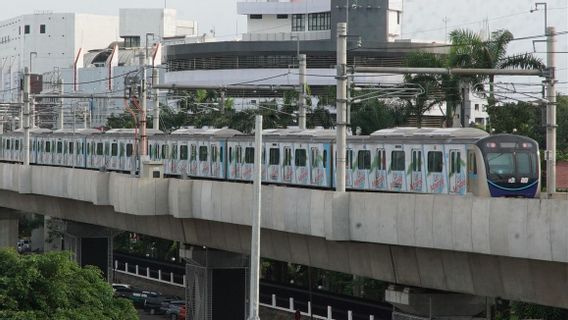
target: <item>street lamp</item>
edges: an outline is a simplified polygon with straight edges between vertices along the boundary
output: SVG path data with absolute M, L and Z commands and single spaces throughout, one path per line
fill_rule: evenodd
M 548 29 L 547 31 L 548 26 L 547 7 L 547 3 L 545 2 L 539 2 L 535 3 L 535 8 L 530 10 L 530 13 L 537 11 L 539 6 L 543 6 L 544 8 L 544 23 L 545 35 L 548 35 Z
M 149 59 L 149 55 L 148 48 L 149 48 L 148 44 L 149 40 L 148 41 L 150 35 L 154 41 L 155 37 L 155 34 L 150 32 L 145 34 L 146 39 L 145 45 L 146 59 Z M 147 64 L 147 61 L 143 62 L 146 64 Z
M 31 75 L 32 72 L 32 56 L 35 57 L 37 57 L 37 52 L 30 52 L 29 57 L 29 71 Z

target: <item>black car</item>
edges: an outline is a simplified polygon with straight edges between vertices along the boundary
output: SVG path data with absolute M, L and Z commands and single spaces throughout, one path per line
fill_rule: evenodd
M 180 300 L 180 298 L 176 296 L 149 295 L 144 302 L 144 310 L 152 315 L 157 314 L 165 314 L 167 308 L 172 301 Z

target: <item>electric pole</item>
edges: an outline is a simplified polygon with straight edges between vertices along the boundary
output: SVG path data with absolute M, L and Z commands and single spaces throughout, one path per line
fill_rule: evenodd
M 306 85 L 307 87 L 306 78 L 307 60 L 305 54 L 298 54 L 299 68 L 299 85 L 300 87 L 298 100 L 299 112 L 299 129 L 306 129 L 306 112 L 305 103 Z
M 63 98 L 62 96 L 59 100 L 59 110 L 58 125 L 58 129 L 64 129 L 64 115 L 63 102 Z M 63 95 L 63 86 L 61 77 L 59 74 L 57 82 L 57 90 L 60 95 Z
M 337 28 L 337 95 L 336 110 L 337 114 L 336 127 L 337 160 L 336 183 L 336 191 L 341 192 L 345 192 L 346 154 L 346 128 L 347 124 L 346 119 L 347 93 L 347 23 L 338 23 Z
M 157 88 L 156 88 L 158 84 L 159 78 L 158 68 L 153 67 L 152 72 L 152 87 L 154 100 L 153 119 L 153 129 L 155 130 L 159 130 L 160 111 L 159 98 L 159 92 Z
M 546 29 L 547 43 L 547 70 L 546 81 L 547 103 L 546 150 L 545 158 L 546 160 L 547 185 L 546 186 L 549 199 L 556 191 L 556 130 L 557 126 L 556 119 L 556 87 L 555 70 L 556 66 L 555 55 L 556 46 L 555 29 L 554 27 L 549 27 Z
M 23 112 L 22 114 L 24 119 L 23 124 L 24 132 L 24 136 L 23 147 L 24 157 L 23 161 L 25 166 L 30 166 L 30 77 L 29 70 L 26 66 L 24 69 L 24 75 L 23 98 Z

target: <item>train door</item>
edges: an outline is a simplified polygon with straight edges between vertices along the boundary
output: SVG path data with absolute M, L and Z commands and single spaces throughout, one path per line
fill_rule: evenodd
M 69 167 L 73 165 L 73 161 L 75 150 L 75 148 L 73 138 L 68 138 L 63 140 L 66 147 L 66 151 L 64 155 L 64 165 Z
M 352 148 L 348 146 L 347 150 L 346 151 L 346 162 L 345 175 L 346 173 L 345 182 L 346 188 L 352 188 L 353 186 L 353 180 L 354 152 Z
M 45 164 L 52 165 L 53 163 L 53 157 L 56 150 L 56 145 L 55 140 L 49 139 L 50 138 L 46 139 L 45 158 Z
M 283 154 L 282 169 L 282 182 L 287 183 L 292 183 L 293 181 L 294 172 L 293 159 L 293 153 L 292 155 L 293 146 L 290 144 L 286 144 L 282 145 Z
M 402 145 L 386 145 L 387 160 L 388 166 L 388 190 L 398 192 L 406 190 L 406 153 Z
M 156 158 L 158 161 L 162 161 L 164 164 L 165 170 L 164 174 L 170 174 L 170 164 L 171 160 L 170 158 L 171 150 L 171 146 L 168 141 L 160 141 L 156 150 Z
M 467 173 L 467 192 L 469 193 L 478 194 L 477 185 L 478 180 L 477 177 L 477 165 L 476 158 L 477 158 L 474 150 L 468 150 Z
M 301 185 L 310 185 L 310 177 L 308 165 L 308 151 L 307 149 L 309 146 L 305 144 L 295 144 L 294 155 L 294 183 Z
M 210 147 L 210 152 L 211 168 L 210 177 L 215 178 L 221 178 L 222 176 L 222 166 L 221 151 L 222 147 L 220 142 L 213 141 L 215 142 L 211 142 Z
M 372 161 L 371 158 L 371 150 L 368 150 L 367 145 L 360 145 L 358 146 L 353 146 L 354 148 L 353 155 L 356 156 L 355 162 L 352 166 L 352 175 L 353 179 L 351 188 L 355 189 L 369 189 L 369 174 L 371 170 Z
M 255 151 L 254 147 L 252 143 L 246 143 L 244 149 L 244 160 L 242 164 L 241 165 L 241 177 L 243 180 L 247 180 L 251 181 L 253 177 L 254 165 L 254 161 Z
M 268 169 L 266 181 L 271 182 L 278 182 L 276 183 L 282 182 L 282 172 L 281 168 L 282 164 L 281 149 L 279 143 L 267 143 L 266 145 L 268 149 Z
M 323 144 L 314 144 L 310 146 L 310 164 L 311 176 L 310 181 L 313 186 L 323 187 L 328 186 L 327 179 L 328 179 L 327 168 L 327 162 L 328 150 L 325 149 Z
M 381 146 L 375 149 L 374 157 L 375 157 L 372 165 L 371 174 L 372 179 L 371 186 L 372 189 L 381 190 L 387 190 L 387 178 L 386 153 L 384 147 Z
M 135 170 L 136 164 L 136 158 L 135 145 L 133 140 L 128 138 L 125 142 L 125 160 L 124 165 L 123 167 L 125 171 L 131 171 Z
M 115 138 L 109 142 L 110 144 L 110 151 L 109 158 L 107 162 L 109 168 L 116 170 L 120 169 L 120 165 L 119 148 L 118 142 Z
M 189 171 L 189 175 L 192 176 L 197 176 L 198 169 L 197 150 L 197 145 L 196 141 L 190 141 L 190 150 Z
M 449 194 L 457 194 L 461 195 L 465 194 L 467 184 L 465 163 L 463 157 L 465 154 L 465 150 L 456 148 L 450 148 L 449 151 Z
M 444 159 L 445 159 L 442 145 L 425 145 L 423 149 L 425 154 L 426 164 L 426 192 L 438 194 L 447 193 L 447 184 L 445 170 Z
M 86 146 L 85 139 L 76 139 L 76 144 L 75 142 L 76 148 L 76 155 L 74 159 L 73 166 L 81 167 L 85 167 L 86 165 Z
M 409 191 L 419 193 L 423 192 L 424 183 L 423 172 L 423 152 L 422 148 L 418 146 L 411 147 L 410 179 Z
M 169 160 L 168 170 L 168 174 L 173 175 L 178 175 L 182 173 L 179 169 L 180 165 L 181 151 L 182 146 L 183 146 L 180 141 L 172 141 L 172 150 L 171 157 Z M 187 157 L 187 144 L 186 146 L 186 150 L 185 151 Z
M 188 171 L 189 151 L 189 146 L 187 142 L 188 141 L 178 141 L 179 149 L 179 160 L 177 160 L 174 166 L 174 168 L 172 168 L 172 174 L 179 175 L 188 175 Z
M 209 142 L 207 141 L 199 141 L 198 144 L 198 173 L 197 175 L 201 177 L 209 177 L 211 173 L 210 152 L 209 148 L 210 150 Z
M 229 156 L 228 163 L 229 170 L 228 175 L 230 179 L 240 180 L 242 175 L 241 176 L 242 170 L 241 170 L 243 150 L 241 145 L 237 142 L 238 143 L 229 143 L 229 147 L 228 156 Z
M 104 143 L 101 141 L 97 139 L 96 141 L 95 139 L 94 158 L 93 165 L 95 168 L 99 168 L 103 167 L 105 163 L 104 160 Z

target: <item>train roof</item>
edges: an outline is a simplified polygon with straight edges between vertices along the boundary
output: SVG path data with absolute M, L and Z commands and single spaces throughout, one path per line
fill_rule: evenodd
M 121 128 L 119 129 L 112 129 L 105 132 L 105 135 L 123 135 L 132 136 L 136 133 L 136 129 L 125 128 Z M 163 132 L 159 130 L 151 129 L 147 128 L 149 129 L 146 129 L 146 135 L 149 136 L 158 135 L 163 134 Z M 140 135 L 140 131 L 138 129 L 137 134 Z
M 225 127 L 223 128 L 199 128 L 201 129 L 193 128 L 187 128 L 179 129 L 171 133 L 173 135 L 194 135 L 203 136 L 226 137 L 231 137 L 242 134 L 240 131 Z
M 398 128 L 382 129 L 371 134 L 371 138 L 378 138 L 398 140 L 418 140 L 423 142 L 426 138 L 427 140 L 446 141 L 476 141 L 489 135 L 487 132 L 476 128 L 424 128 L 402 127 L 396 127 Z
M 30 128 L 29 132 L 34 135 L 37 134 L 48 134 L 53 132 L 52 130 L 38 127 L 33 127 L 35 128 Z M 15 134 L 20 135 L 24 133 L 24 129 L 22 128 L 18 128 L 20 129 L 14 130 L 15 131 L 5 133 L 5 135 Z
M 300 136 L 321 137 L 335 137 L 335 130 L 329 129 L 318 128 L 312 129 L 300 129 L 296 127 L 290 127 L 292 128 L 280 129 L 267 129 L 263 130 L 263 136 Z
M 90 128 L 81 128 L 79 129 L 60 129 L 53 132 L 54 135 L 82 135 L 86 136 L 87 135 L 102 134 L 103 132 L 99 130 Z

